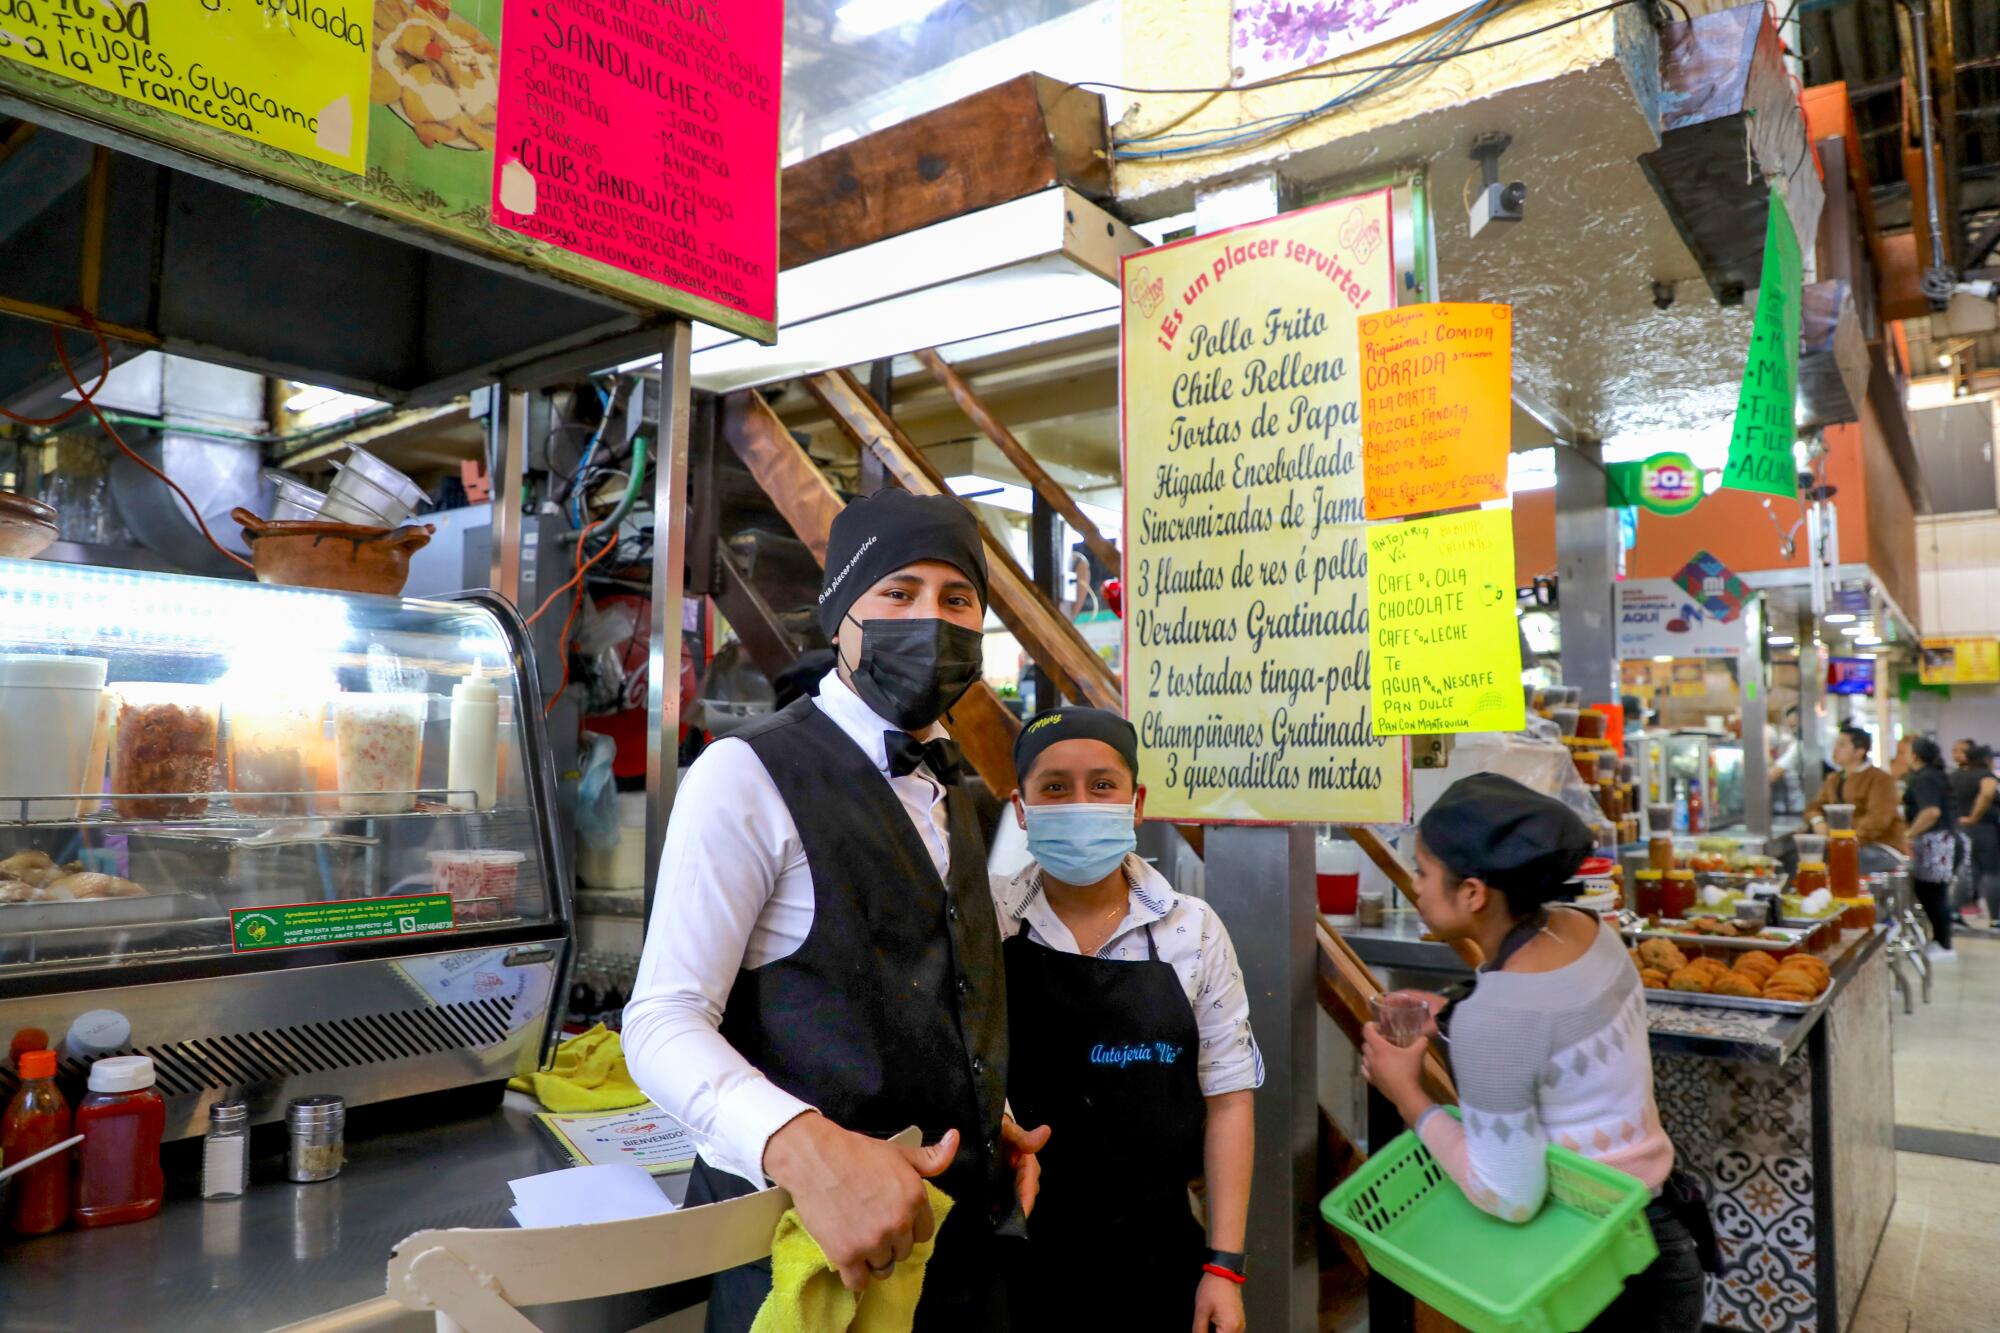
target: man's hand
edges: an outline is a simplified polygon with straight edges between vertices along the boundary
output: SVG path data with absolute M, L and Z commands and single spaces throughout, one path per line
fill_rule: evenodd
M 1192 1333 L 1241 1333 L 1245 1328 L 1245 1316 L 1241 1287 L 1235 1283 L 1207 1272 L 1199 1283 Z
M 820 1246 L 848 1289 L 858 1292 L 868 1287 L 871 1269 L 880 1274 L 908 1257 L 914 1245 L 932 1238 L 935 1226 L 923 1180 L 945 1171 L 957 1153 L 960 1139 L 955 1129 L 931 1148 L 900 1147 L 847 1131 L 815 1112 L 797 1116 L 769 1139 L 764 1152 L 764 1170 L 772 1180 L 789 1191 L 806 1230 Z
M 1024 1217 L 1031 1215 L 1038 1195 L 1040 1170 L 1037 1154 L 1049 1141 L 1052 1127 L 1045 1125 L 1031 1131 L 1023 1130 L 1011 1117 L 1002 1115 L 1001 1130 L 1005 1160 L 1014 1173 L 1016 1192 Z

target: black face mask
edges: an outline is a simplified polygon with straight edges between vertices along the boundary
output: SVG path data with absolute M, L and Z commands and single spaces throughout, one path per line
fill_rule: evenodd
M 858 696 L 880 715 L 906 731 L 924 728 L 936 722 L 981 676 L 983 665 L 983 634 L 938 618 L 872 619 L 861 623 L 862 645 L 858 662 L 851 669 L 851 683 Z

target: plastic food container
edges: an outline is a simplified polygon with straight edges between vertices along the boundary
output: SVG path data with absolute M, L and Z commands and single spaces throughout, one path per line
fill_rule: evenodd
M 291 474 L 278 469 L 267 469 L 263 475 L 274 486 L 274 499 L 269 518 L 275 521 L 312 521 L 318 519 L 327 497 L 325 493 L 307 484 Z
M 0 654 L 0 797 L 73 794 L 99 789 L 101 766 L 94 782 L 87 770 L 108 663 L 106 659 L 45 654 Z M 65 819 L 75 814 L 76 802 L 41 800 L 25 802 L 26 819 Z M 0 821 L 22 818 L 22 803 L 0 800 Z
M 333 699 L 334 747 L 340 811 L 350 814 L 390 814 L 410 811 L 416 807 L 424 727 L 429 703 L 429 695 L 392 693 L 343 693 Z
M 457 921 L 483 921 L 512 915 L 521 866 L 526 860 L 525 853 L 503 850 L 454 850 L 429 853 L 435 889 L 449 894 L 454 900 L 454 912 Z
M 124 795 L 113 803 L 120 817 L 132 819 L 170 819 L 200 817 L 208 808 L 207 794 L 217 787 L 218 697 L 213 687 L 173 683 L 118 682 L 111 687 L 119 700 L 110 780 L 112 792 Z M 134 794 L 163 794 L 158 799 L 143 799 Z
M 1547 1148 L 1548 1200 L 1532 1221 L 1506 1222 L 1477 1209 L 1437 1164 L 1413 1131 L 1405 1131 L 1375 1154 L 1321 1203 L 1322 1218 L 1357 1241 L 1374 1271 L 1474 1333 L 1555 1333 L 1585 1327 L 1617 1297 L 1627 1278 L 1651 1265 L 1659 1251 L 1644 1213 L 1650 1191 L 1634 1177 L 1557 1146 Z
M 307 814 L 308 798 L 301 794 L 315 790 L 312 757 L 321 732 L 323 706 L 265 696 L 228 706 L 229 789 L 236 794 L 235 809 L 246 814 L 272 816 Z M 279 796 L 257 796 L 252 793 L 292 793 Z
M 360 447 L 354 447 L 339 469 L 317 517 L 326 521 L 392 528 L 400 526 L 426 498 L 424 491 L 405 475 Z

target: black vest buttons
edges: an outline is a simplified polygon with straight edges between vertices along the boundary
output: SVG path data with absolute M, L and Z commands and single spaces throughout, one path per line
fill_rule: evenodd
M 979 1056 L 975 1055 L 972 1059 L 971 1064 L 972 1069 L 975 1075 L 983 1074 L 985 1066 L 983 1059 Z M 989 1151 L 991 1147 L 991 1142 L 989 1139 Z M 960 987 L 963 989 L 963 982 Z
M 967 978 L 960 976 L 957 981 L 957 990 L 960 995 L 964 995 L 970 992 L 970 984 Z

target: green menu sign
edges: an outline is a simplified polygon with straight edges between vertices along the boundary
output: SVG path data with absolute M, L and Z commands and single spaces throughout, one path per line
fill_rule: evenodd
M 1797 495 L 1797 470 L 1792 451 L 1796 433 L 1796 398 L 1801 332 L 1802 270 L 1799 244 L 1783 202 L 1773 192 L 1768 209 L 1767 233 L 1750 349 L 1738 401 L 1729 453 L 1721 486 L 1787 497 Z
M 454 930 L 453 901 L 449 894 L 435 893 L 403 897 L 359 899 L 230 910 L 232 946 L 236 952 L 291 948 Z

